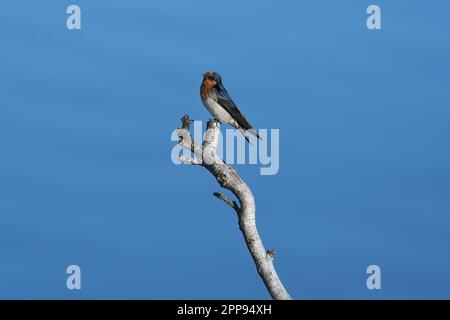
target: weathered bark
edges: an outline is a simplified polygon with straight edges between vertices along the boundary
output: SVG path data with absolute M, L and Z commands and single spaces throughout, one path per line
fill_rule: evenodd
M 186 114 L 182 119 L 182 128 L 178 129 L 179 144 L 193 153 L 194 158 L 179 158 L 184 162 L 205 167 L 217 180 L 220 186 L 231 191 L 238 199 L 239 205 L 220 192 L 215 192 L 214 195 L 225 202 L 236 211 L 238 218 L 240 230 L 242 231 L 245 241 L 256 266 L 257 270 L 272 298 L 278 300 L 291 300 L 290 296 L 284 287 L 276 272 L 273 262 L 274 256 L 274 250 L 266 251 L 264 247 L 256 226 L 256 211 L 254 198 L 250 189 L 233 168 L 225 163 L 216 153 L 220 131 L 220 122 L 213 120 L 208 121 L 207 126 L 207 130 L 202 145 L 197 144 L 192 138 L 189 129 L 192 122 Z

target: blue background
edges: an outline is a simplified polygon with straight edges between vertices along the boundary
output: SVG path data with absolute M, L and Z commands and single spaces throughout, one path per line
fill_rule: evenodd
M 229 92 L 256 128 L 280 128 L 280 172 L 274 176 L 259 176 L 259 165 L 236 166 L 256 197 L 258 223 L 266 248 L 276 248 L 276 267 L 289 292 L 297 299 L 326 298 L 450 298 L 450 150 L 449 146 L 450 128 L 450 33 L 448 1 L 245 1 L 86 1 L 41 1 L 3 0 L 0 11 L 0 298 L 143 298 L 162 299 L 269 298 L 246 249 L 233 211 L 211 195 L 220 188 L 208 172 L 200 167 L 176 166 L 171 162 L 171 133 L 185 112 L 195 119 L 207 120 L 210 116 L 201 104 L 198 91 L 202 72 L 212 69 L 221 73 Z M 371 31 L 366 28 L 366 8 L 371 2 L 382 6 L 382 31 Z M 65 268 L 72 263 L 82 267 L 82 291 L 67 291 Z M 66 30 L 67 5 L 78 4 L 82 11 L 82 31 Z M 366 268 L 373 263 L 382 268 L 382 289 L 369 291 L 366 286 Z

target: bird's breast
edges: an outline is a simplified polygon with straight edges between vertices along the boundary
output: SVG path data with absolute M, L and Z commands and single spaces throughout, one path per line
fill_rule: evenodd
M 231 115 L 219 104 L 212 98 L 210 97 L 203 97 L 202 95 L 202 101 L 204 105 L 207 109 L 213 116 L 216 119 L 222 122 L 230 123 L 230 121 L 232 121 Z

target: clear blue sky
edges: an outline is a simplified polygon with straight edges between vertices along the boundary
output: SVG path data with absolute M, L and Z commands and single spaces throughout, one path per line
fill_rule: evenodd
M 0 298 L 207 298 L 269 298 L 244 245 L 233 211 L 211 195 L 219 188 L 212 176 L 202 168 L 172 165 L 170 135 L 184 113 L 203 121 L 210 117 L 201 104 L 198 92 L 202 72 L 211 69 L 221 73 L 229 92 L 257 128 L 280 128 L 280 172 L 274 176 L 260 176 L 258 166 L 237 166 L 240 173 L 255 193 L 259 228 L 267 247 L 277 249 L 276 264 L 280 276 L 294 298 L 450 298 L 450 58 L 449 1 L 248 1 L 86 1 L 41 1 L 3 0 L 0 15 Z M 382 31 L 369 31 L 366 27 L 366 8 L 371 2 L 382 6 Z M 65 268 L 72 263 L 82 267 L 82 291 L 67 291 Z M 82 10 L 82 31 L 68 31 L 65 26 L 67 5 L 78 4 Z M 370 292 L 366 287 L 366 268 L 373 263 L 382 268 L 382 290 Z

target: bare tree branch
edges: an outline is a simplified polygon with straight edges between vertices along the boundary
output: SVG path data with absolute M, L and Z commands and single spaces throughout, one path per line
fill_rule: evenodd
M 219 199 L 223 201 L 235 210 L 238 214 L 240 213 L 240 209 L 237 203 L 225 195 L 219 192 L 214 192 L 213 195 L 217 197 Z
M 181 156 L 177 159 L 179 160 L 184 164 L 201 165 L 202 165 L 202 163 L 200 159 L 196 158 L 191 158 L 183 156 Z
M 256 210 L 254 198 L 250 189 L 233 168 L 227 165 L 216 153 L 220 131 L 220 122 L 213 120 L 208 121 L 204 140 L 202 145 L 197 144 L 191 136 L 189 130 L 192 122 L 186 114 L 182 119 L 182 128 L 178 129 L 179 142 L 181 146 L 189 150 L 193 153 L 195 158 L 188 163 L 199 164 L 207 169 L 217 180 L 220 186 L 231 191 L 238 199 L 240 207 L 236 202 L 219 192 L 215 192 L 214 195 L 232 207 L 237 213 L 240 229 L 243 233 L 244 239 L 256 266 L 257 270 L 272 298 L 278 300 L 290 300 L 292 299 L 284 287 L 276 272 L 275 268 L 273 264 L 274 253 L 274 249 L 266 251 L 258 232 L 256 225 Z

